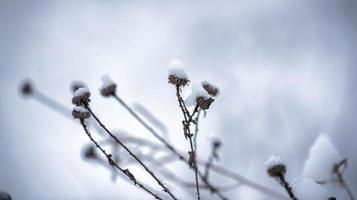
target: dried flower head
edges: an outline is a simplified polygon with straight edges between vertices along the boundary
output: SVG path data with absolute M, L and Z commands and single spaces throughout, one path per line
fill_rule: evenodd
M 33 94 L 34 90 L 33 85 L 30 80 L 26 80 L 22 83 L 21 88 L 21 93 L 25 96 L 31 96 L 29 95 Z
M 90 145 L 85 146 L 83 152 L 83 158 L 89 160 L 98 160 L 99 158 L 98 154 L 96 153 L 96 149 L 94 145 L 90 144 Z
M 220 140 L 216 138 L 216 139 L 213 140 L 213 147 L 217 149 L 218 148 L 220 147 L 222 143 L 221 142 Z
M 79 119 L 84 120 L 89 118 L 90 116 L 90 112 L 86 110 L 83 106 L 77 106 L 73 108 L 72 115 L 75 119 Z
M 116 89 L 116 84 L 109 78 L 110 77 L 106 75 L 102 77 L 103 83 L 102 88 L 101 86 L 100 93 L 105 97 L 109 97 L 107 96 L 115 95 Z
M 285 164 L 283 164 L 280 158 L 281 157 L 274 156 L 270 156 L 266 162 L 265 163 L 265 164 L 267 168 L 267 173 L 272 177 L 277 178 L 282 177 L 284 176 L 286 172 L 286 168 Z
M 201 81 L 202 86 L 207 92 L 209 94 L 214 97 L 217 97 L 219 94 L 219 88 L 216 86 L 207 81 L 203 81 L 202 83 Z
M 177 59 L 175 59 L 170 63 L 170 67 L 168 75 L 168 82 L 171 84 L 181 86 L 185 86 L 190 82 L 186 73 L 183 69 L 183 65 L 181 61 Z
M 197 105 L 203 110 L 205 110 L 209 109 L 210 105 L 214 102 L 214 99 L 212 98 L 207 98 L 203 96 L 200 96 L 196 98 Z
M 88 88 L 86 87 L 82 87 L 78 89 L 74 92 L 74 94 L 72 99 L 72 103 L 78 106 L 83 105 L 87 105 L 90 101 L 90 93 Z
M 86 86 L 83 82 L 79 81 L 73 81 L 71 84 L 71 89 L 72 93 L 74 93 L 80 88 L 86 87 Z

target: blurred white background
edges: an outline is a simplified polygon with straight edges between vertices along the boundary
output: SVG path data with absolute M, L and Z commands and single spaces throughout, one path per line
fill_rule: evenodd
M 229 169 L 281 192 L 279 185 L 266 175 L 264 163 L 270 154 L 279 154 L 288 166 L 287 178 L 292 182 L 301 176 L 303 165 L 311 145 L 319 134 L 323 132 L 329 136 L 342 156 L 347 157 L 350 162 L 345 175 L 353 191 L 357 191 L 357 159 L 354 155 L 357 125 L 356 94 L 356 65 L 357 2 L 353 0 L 312 0 L 292 1 L 280 0 L 258 1 L 187 1 L 173 2 L 159 1 L 131 2 L 102 0 L 92 1 L 21 1 L 1 0 L 0 5 L 0 88 L 2 92 L 0 104 L 0 191 L 7 191 L 16 199 L 129 199 L 151 199 L 135 187 L 120 180 L 116 183 L 110 182 L 110 173 L 103 168 L 83 161 L 80 155 L 81 147 L 89 141 L 78 124 L 67 119 L 31 99 L 26 100 L 19 95 L 18 85 L 25 78 L 31 78 L 38 89 L 71 108 L 70 82 L 80 80 L 86 83 L 93 93 L 92 106 L 110 128 L 123 129 L 137 136 L 150 139 L 149 134 L 121 107 L 110 99 L 103 99 L 98 92 L 102 75 L 107 74 L 118 83 L 118 94 L 130 103 L 139 102 L 161 119 L 169 127 L 171 141 L 180 149 L 187 151 L 187 144 L 182 136 L 181 117 L 173 87 L 167 84 L 167 70 L 169 62 L 176 57 L 182 60 L 193 83 L 207 79 L 221 88 L 221 94 L 209 111 L 207 118 L 201 120 L 201 129 L 199 137 L 199 154 L 205 159 L 209 152 L 209 135 L 215 135 L 223 140 L 220 163 Z M 235 190 L 226 193 L 230 199 L 257 200 L 271 198 L 242 185 Z M 179 195 L 184 199 L 193 199 L 184 193 Z M 223 178 L 212 176 L 219 183 Z M 347 198 L 337 192 L 341 200 Z M 183 165 L 181 172 L 187 171 Z

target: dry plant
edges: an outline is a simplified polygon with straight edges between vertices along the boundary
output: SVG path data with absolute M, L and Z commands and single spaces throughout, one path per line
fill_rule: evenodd
M 112 180 L 115 181 L 117 175 L 127 181 L 131 182 L 156 199 L 180 199 L 170 190 L 176 188 L 166 186 L 163 181 L 170 180 L 174 184 L 193 196 L 192 189 L 196 190 L 196 199 L 203 199 L 202 191 L 207 191 L 221 199 L 229 199 L 222 193 L 233 190 L 242 185 L 250 187 L 275 199 L 298 199 L 285 177 L 287 166 L 275 157 L 267 160 L 267 173 L 276 180 L 285 190 L 288 196 L 272 190 L 267 187 L 223 167 L 217 164 L 219 157 L 218 151 L 221 147 L 223 141 L 216 139 L 212 141 L 210 154 L 207 160 L 199 157 L 197 139 L 199 131 L 199 122 L 201 115 L 205 116 L 208 110 L 219 94 L 219 88 L 206 81 L 192 87 L 192 94 L 184 100 L 183 91 L 191 81 L 185 72 L 180 68 L 182 64 L 175 60 L 168 76 L 168 82 L 174 86 L 179 109 L 183 116 L 182 124 L 183 136 L 187 141 L 188 147 L 186 152 L 181 152 L 164 137 L 135 110 L 124 101 L 116 91 L 117 85 L 107 77 L 100 89 L 100 94 L 104 97 L 111 97 L 128 111 L 131 116 L 153 136 L 157 139 L 157 143 L 137 137 L 123 131 L 112 131 L 108 129 L 94 112 L 90 103 L 91 92 L 82 82 L 74 82 L 71 87 L 73 95 L 72 102 L 75 106 L 72 111 L 55 100 L 36 89 L 30 80 L 26 80 L 21 87 L 22 94 L 34 99 L 65 116 L 77 119 L 88 137 L 91 143 L 85 145 L 82 154 L 83 159 L 87 161 L 94 161 L 112 172 Z M 145 184 L 125 166 L 138 165 L 154 179 L 163 192 L 155 190 L 155 186 Z M 195 174 L 191 180 L 184 180 L 177 172 L 170 169 L 168 165 L 177 161 L 185 164 Z M 355 200 L 343 177 L 343 172 L 347 165 L 347 160 L 343 160 L 335 166 L 336 181 L 345 188 L 351 200 Z M 214 184 L 209 179 L 211 173 L 235 181 L 231 184 L 223 186 Z M 91 133 L 90 127 L 93 127 L 102 139 L 96 140 Z M 143 148 L 149 149 L 150 153 L 142 153 Z M 108 146 L 112 147 L 110 151 L 104 149 Z M 120 153 L 123 151 L 127 152 L 130 156 Z M 326 181 L 319 184 L 325 184 L 331 181 Z M 204 170 L 200 171 L 200 165 Z

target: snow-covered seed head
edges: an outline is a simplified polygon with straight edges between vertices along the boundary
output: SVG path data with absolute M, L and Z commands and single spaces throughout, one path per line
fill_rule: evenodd
M 201 83 L 203 88 L 207 91 L 207 93 L 214 97 L 217 97 L 219 94 L 219 88 L 216 86 L 207 81 L 204 81 Z
M 33 85 L 31 82 L 32 81 L 27 80 L 23 82 L 21 86 L 21 92 L 24 96 L 28 96 L 32 95 L 34 90 Z
M 86 110 L 83 106 L 77 106 L 73 108 L 72 115 L 75 119 L 79 119 L 84 120 L 89 118 L 90 116 L 90 112 Z
M 78 106 L 84 105 L 88 105 L 89 101 L 90 103 L 90 98 L 89 98 L 91 94 L 90 93 L 88 88 L 86 87 L 82 87 L 78 89 L 74 92 L 74 94 L 72 99 L 72 103 Z
M 210 105 L 214 102 L 214 99 L 212 98 L 207 98 L 203 96 L 200 96 L 196 98 L 197 105 L 203 110 L 205 110 L 209 109 Z
M 266 169 L 267 167 L 267 172 L 271 177 L 276 178 L 282 177 L 284 176 L 286 172 L 286 168 L 285 164 L 281 161 L 280 157 L 276 156 L 270 156 L 266 162 L 265 163 Z
M 73 81 L 71 84 L 71 89 L 72 93 L 75 93 L 79 88 L 86 87 L 86 86 L 83 82 L 79 81 Z
M 103 84 L 100 90 L 101 95 L 103 95 L 105 97 L 112 96 L 110 95 L 115 95 L 116 89 L 116 84 L 109 78 L 110 77 L 106 75 L 102 77 L 103 83 Z
M 177 59 L 176 59 L 172 61 L 171 60 L 170 67 L 168 74 L 168 82 L 171 84 L 181 86 L 185 86 L 190 82 L 186 73 L 183 69 L 183 65 L 181 61 Z

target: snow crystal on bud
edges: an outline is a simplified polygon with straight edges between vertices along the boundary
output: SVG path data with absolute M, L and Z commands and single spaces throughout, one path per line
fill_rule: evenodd
M 186 106 L 190 106 L 188 107 L 195 106 L 197 103 L 197 98 L 199 97 L 203 97 L 205 99 L 209 99 L 210 97 L 210 96 L 207 92 L 202 86 L 201 84 L 193 84 L 193 86 L 191 88 L 191 92 L 187 97 L 185 100 L 185 102 Z
M 322 188 L 322 185 L 318 184 L 314 181 L 310 179 L 301 179 L 303 180 L 299 180 L 295 186 L 293 186 L 296 196 L 300 198 L 298 199 L 309 200 L 326 200 L 330 197 L 329 196 L 326 191 Z
M 90 93 L 88 88 L 86 87 L 83 87 L 79 88 L 74 92 L 73 97 L 77 97 L 82 96 L 88 93 Z
M 183 64 L 179 59 L 174 59 L 176 60 L 171 61 L 169 66 L 170 66 L 168 73 L 169 73 L 169 77 L 171 75 L 181 79 L 187 79 L 188 81 L 188 77 L 187 74 L 183 68 L 184 65 Z
M 332 179 L 334 165 L 340 162 L 342 159 L 340 155 L 336 149 L 328 136 L 324 134 L 320 134 L 314 143 L 311 147 L 309 151 L 309 155 L 307 159 L 304 164 L 303 176 L 310 178 L 316 181 L 324 181 Z
M 280 157 L 278 156 L 272 155 L 272 157 L 271 155 L 265 163 L 265 165 L 267 169 L 271 169 L 273 167 L 278 165 L 282 165 L 283 164 Z

